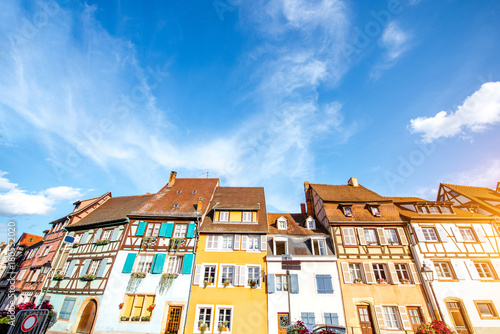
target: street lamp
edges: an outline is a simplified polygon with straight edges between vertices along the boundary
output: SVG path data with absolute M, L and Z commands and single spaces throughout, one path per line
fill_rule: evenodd
M 434 272 L 425 262 L 422 266 L 421 271 L 422 276 L 423 276 L 425 281 L 429 284 L 432 296 L 434 302 L 437 307 L 435 311 L 437 320 L 442 320 L 442 315 L 440 307 L 433 289 L 434 273 Z
M 40 301 L 40 308 L 46 295 L 48 289 L 50 285 L 52 279 L 51 274 L 52 266 L 51 261 L 48 261 L 42 265 L 42 272 L 45 272 L 47 275 L 46 279 L 48 282 L 48 283 L 46 288 L 44 292 L 43 289 L 45 284 L 45 280 L 42 285 L 42 289 L 43 293 L 42 298 Z

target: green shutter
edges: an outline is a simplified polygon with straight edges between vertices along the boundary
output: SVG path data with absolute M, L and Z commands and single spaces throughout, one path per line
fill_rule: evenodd
M 155 255 L 152 267 L 152 269 L 151 273 L 154 274 L 161 274 L 163 270 L 164 262 L 165 264 L 166 254 L 162 253 L 161 254 L 157 254 Z
M 190 253 L 188 253 L 184 255 L 183 266 L 182 270 L 182 274 L 191 274 L 192 270 L 194 254 Z
M 144 234 L 147 223 L 143 221 L 142 221 L 140 222 L 139 223 L 138 228 L 136 234 L 136 236 L 143 236 Z
M 174 226 L 174 222 L 167 222 L 166 225 L 166 230 L 165 237 L 170 238 L 172 237 Z
M 135 253 L 129 253 L 127 256 L 122 272 L 123 273 L 131 273 L 132 271 L 135 260 L 137 254 Z
M 192 222 L 190 223 L 189 223 L 186 235 L 186 238 L 193 238 L 194 236 L 195 228 L 195 224 L 196 223 Z
M 167 223 L 161 223 L 161 225 L 159 233 L 159 237 L 166 237 L 167 227 Z

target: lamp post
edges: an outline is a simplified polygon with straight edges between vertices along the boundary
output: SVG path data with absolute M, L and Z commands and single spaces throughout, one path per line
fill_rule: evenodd
M 442 313 L 433 288 L 434 274 L 433 270 L 425 263 L 422 266 L 421 270 L 422 276 L 423 276 L 425 281 L 429 284 L 432 297 L 433 301 L 434 302 L 436 306 L 435 313 L 436 318 L 441 321 L 442 319 Z
M 44 292 L 43 290 L 43 295 L 40 301 L 40 307 L 41 307 L 52 279 L 51 275 L 52 267 L 51 261 L 48 261 L 42 265 L 42 270 L 47 270 L 47 276 L 46 280 L 48 280 L 47 286 L 45 290 Z M 42 285 L 42 290 L 44 289 L 45 281 L 44 282 Z

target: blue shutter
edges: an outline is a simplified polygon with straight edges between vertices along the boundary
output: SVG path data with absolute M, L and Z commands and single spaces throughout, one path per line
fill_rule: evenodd
M 143 236 L 144 234 L 147 223 L 143 221 L 142 221 L 140 222 L 139 223 L 138 228 L 136 234 L 136 236 Z
M 152 269 L 151 273 L 154 274 L 161 274 L 163 270 L 164 262 L 165 264 L 166 254 L 164 253 L 160 253 L 162 254 L 157 254 L 155 255 L 152 267 Z
M 80 244 L 85 244 L 87 242 L 88 234 L 89 236 L 89 231 L 86 231 L 83 235 L 81 239 L 80 240 Z
M 159 233 L 159 235 L 157 236 L 162 237 L 166 237 L 167 225 L 167 223 L 161 223 L 161 225 Z
M 324 284 L 326 292 L 326 293 L 331 294 L 333 294 L 333 289 L 331 276 L 329 275 L 324 275 Z
M 267 277 L 267 292 L 270 293 L 274 293 L 275 291 L 275 275 L 273 274 L 268 274 Z
M 304 324 L 311 325 L 315 325 L 315 316 L 313 312 L 301 312 L 301 319 Z
M 194 236 L 195 228 L 195 224 L 196 223 L 192 222 L 190 223 L 189 224 L 187 230 L 186 238 L 193 238 Z
M 170 238 L 172 237 L 174 225 L 174 222 L 167 222 L 166 224 L 166 228 L 165 237 Z
M 322 294 L 326 293 L 324 284 L 323 275 L 316 275 L 317 292 L 318 294 Z
M 63 319 L 69 319 L 75 302 L 76 300 L 76 298 L 66 298 L 64 301 L 63 305 L 60 312 L 60 318 Z
M 193 262 L 194 254 L 190 253 L 188 253 L 184 255 L 183 266 L 182 270 L 182 274 L 190 274 L 192 271 Z
M 67 270 L 65 274 L 65 277 L 71 277 L 72 272 L 76 264 L 76 261 L 78 260 L 72 260 L 69 265 Z
M 331 294 L 333 293 L 333 289 L 331 277 L 330 275 L 316 275 L 316 280 L 317 284 L 318 294 Z
M 325 321 L 326 324 L 337 325 L 339 325 L 338 316 L 338 314 L 336 313 L 324 313 Z
M 80 272 L 80 277 L 86 274 L 90 265 L 91 261 L 90 259 L 86 259 L 84 262 L 83 266 Z
M 111 241 L 116 241 L 118 237 L 120 229 L 118 228 L 120 227 L 116 227 L 113 231 L 111 238 Z
M 291 274 L 290 277 L 291 290 L 289 291 L 294 294 L 295 294 L 299 293 L 299 289 L 298 276 L 297 274 Z
M 94 243 L 98 241 L 98 239 L 99 241 L 102 234 L 103 230 L 102 232 L 102 229 L 99 229 L 95 232 L 93 241 Z
M 106 258 L 102 260 L 99 266 L 96 276 L 98 277 L 102 277 L 104 273 L 108 260 L 108 258 Z
M 135 260 L 137 254 L 135 253 L 128 253 L 127 256 L 123 269 L 122 268 L 122 273 L 131 273 L 132 271 Z

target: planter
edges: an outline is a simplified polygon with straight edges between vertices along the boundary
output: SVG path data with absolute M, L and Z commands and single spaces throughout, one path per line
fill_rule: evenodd
M 132 273 L 131 276 L 133 278 L 142 278 L 146 277 L 146 273 L 142 272 L 134 272 L 136 273 Z
M 354 282 L 356 284 L 363 284 L 363 281 L 360 279 L 355 279 Z
M 52 278 L 52 280 L 59 281 L 63 280 L 64 278 L 64 276 L 59 274 L 55 274 Z
M 99 240 L 94 243 L 96 246 L 100 246 L 109 244 L 110 242 L 110 240 L 109 239 L 105 239 L 103 240 Z
M 119 320 L 123 321 L 127 321 L 130 319 L 127 317 L 123 316 L 119 318 L 121 319 Z
M 167 274 L 163 274 L 160 280 L 158 287 L 159 293 L 162 294 L 170 288 L 173 283 L 173 282 L 178 276 L 178 274 L 174 274 L 168 273 Z
M 76 248 L 80 245 L 77 243 L 75 244 L 74 245 L 73 243 L 72 248 Z
M 258 280 L 249 279 L 248 281 L 248 285 L 252 288 L 254 288 L 258 287 L 258 282 L 259 284 Z
M 95 275 L 87 274 L 80 277 L 80 280 L 85 281 L 93 281 L 96 277 Z
M 184 241 L 184 239 L 182 238 L 171 238 L 169 244 L 170 250 L 174 250 L 175 251 L 179 249 L 181 245 Z
M 141 248 L 148 248 L 148 247 L 153 245 L 156 241 L 156 237 L 148 236 L 147 236 L 143 238 L 141 242 Z
M 230 281 L 227 279 L 226 278 L 223 282 L 223 284 L 224 288 L 230 285 Z
M 130 320 L 135 322 L 136 321 L 140 321 L 140 317 L 139 316 L 135 316 L 130 319 Z
M 145 317 L 141 317 L 141 321 L 150 321 L 150 318 L 152 317 L 148 316 L 143 316 Z

